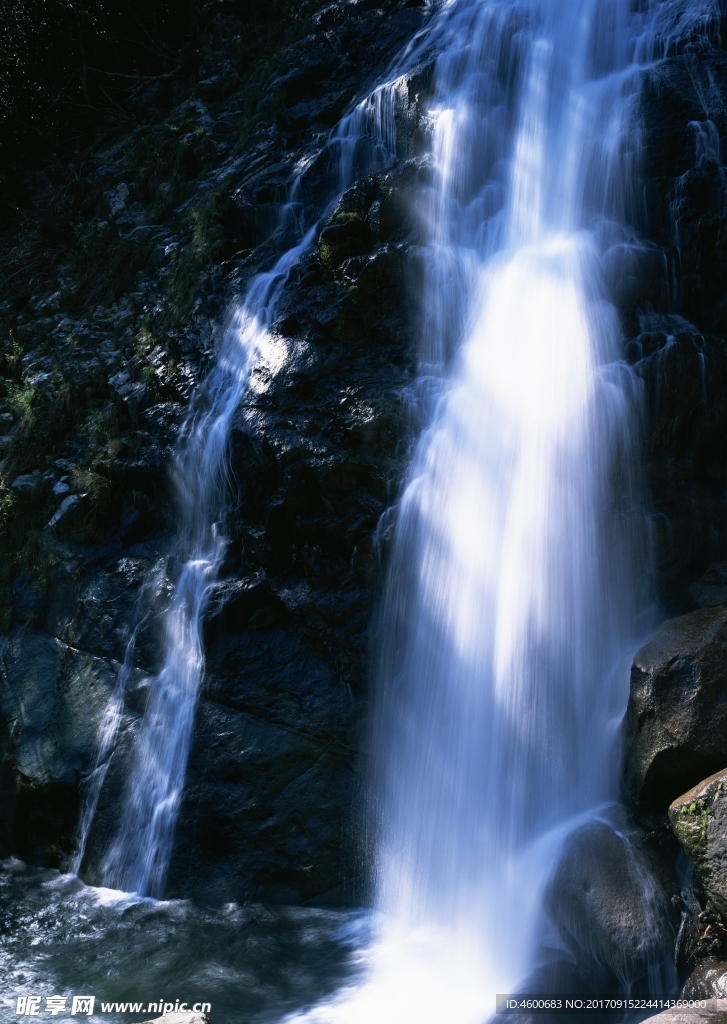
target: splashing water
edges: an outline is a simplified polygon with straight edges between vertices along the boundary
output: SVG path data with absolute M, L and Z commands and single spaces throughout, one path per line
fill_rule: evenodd
M 366 979 L 295 1019 L 313 1024 L 480 1023 L 494 1010 L 494 993 L 512 991 L 538 968 L 549 923 L 543 905 L 554 870 L 576 831 L 617 798 L 617 731 L 628 696 L 628 656 L 643 629 L 648 540 L 639 506 L 634 430 L 639 388 L 620 358 L 620 325 L 609 295 L 603 254 L 629 244 L 639 217 L 636 106 L 641 68 L 672 46 L 675 9 L 656 3 L 639 15 L 628 0 L 462 0 L 443 9 L 432 112 L 435 178 L 426 215 L 429 233 L 421 360 L 432 417 L 416 448 L 398 512 L 387 592 L 382 613 L 377 722 L 373 742 L 377 906 L 381 914 L 380 939 L 359 955 Z M 623 838 L 630 890 L 638 894 L 648 951 L 640 964 L 602 964 L 626 991 L 642 972 L 656 992 L 676 983 L 667 960 L 670 934 L 653 884 Z M 701 5 L 690 5 L 695 32 L 706 24 Z

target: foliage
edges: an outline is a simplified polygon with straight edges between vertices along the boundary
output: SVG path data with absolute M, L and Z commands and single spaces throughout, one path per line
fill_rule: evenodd
M 210 128 L 219 101 L 230 99 L 238 121 L 230 129 L 228 152 L 241 152 L 258 120 L 265 117 L 263 86 L 286 46 L 308 32 L 308 17 L 321 1 L 268 0 L 265 5 L 252 0 L 0 0 L 0 412 L 13 413 L 12 440 L 6 439 L 0 481 L 0 633 L 12 625 L 13 578 L 22 569 L 43 587 L 51 576 L 41 538 L 59 502 L 51 493 L 59 456 L 75 465 L 71 482 L 74 493 L 85 495 L 69 528 L 74 540 L 89 544 L 101 539 L 126 502 L 112 467 L 134 429 L 128 409 L 110 396 L 107 365 L 100 359 L 97 377 L 74 379 L 74 351 L 91 364 L 98 331 L 88 329 L 99 308 L 107 340 L 120 352 L 133 379 L 150 385 L 158 402 L 175 398 L 170 381 L 177 371 L 176 337 L 186 326 L 210 264 L 225 257 L 225 220 L 229 211 L 228 183 L 215 181 L 209 173 L 219 161 L 219 145 Z M 127 204 L 142 203 L 146 226 L 163 225 L 163 232 L 125 238 L 111 217 L 108 194 L 123 181 L 132 192 Z M 163 286 L 164 301 L 143 313 L 128 296 L 152 273 Z M 54 374 L 41 388 L 30 383 L 22 359 L 39 350 Z M 60 310 L 84 324 L 77 336 L 51 330 L 49 312 Z M 42 475 L 42 483 L 30 493 L 14 493 L 8 483 L 28 471 Z M 55 292 L 63 297 L 45 313 L 39 304 Z M 157 239 L 170 236 L 176 241 L 160 256 Z M 111 171 L 98 172 L 109 152 Z

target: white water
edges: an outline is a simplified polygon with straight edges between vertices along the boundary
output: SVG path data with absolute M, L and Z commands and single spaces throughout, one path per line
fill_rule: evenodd
M 611 676 L 634 637 L 638 526 L 629 471 L 633 383 L 621 362 L 618 318 L 605 299 L 596 233 L 621 240 L 625 191 L 634 187 L 628 136 L 635 72 L 630 66 L 626 1 L 533 0 L 527 3 L 461 3 L 451 18 L 451 42 L 439 62 L 434 143 L 438 175 L 435 198 L 428 303 L 444 337 L 430 340 L 436 358 L 461 336 L 431 424 L 419 443 L 399 514 L 389 598 L 392 619 L 382 667 L 382 711 L 377 742 L 383 760 L 382 834 L 379 861 L 379 905 L 399 921 L 474 925 L 497 938 L 493 979 L 514 984 L 522 968 L 527 919 L 539 873 L 524 888 L 516 861 L 536 838 L 613 795 L 613 729 L 623 709 L 623 692 L 614 691 Z M 456 324 L 447 324 L 448 310 L 460 311 Z
M 194 716 L 204 664 L 201 642 L 201 618 L 210 585 L 215 582 L 227 546 L 219 524 L 227 494 L 226 450 L 232 419 L 254 368 L 264 362 L 275 367 L 275 345 L 266 330 L 278 293 L 300 252 L 296 247 L 281 258 L 271 272 L 259 275 L 253 283 L 247 305 L 238 311 L 226 333 L 215 370 L 196 399 L 184 426 L 175 470 L 182 524 L 176 546 L 182 567 L 164 621 L 164 665 L 152 685 L 135 744 L 118 831 L 101 870 L 101 883 L 113 889 L 155 896 L 163 894 L 193 730 Z
M 291 187 L 289 200 L 280 214 L 279 239 L 298 238 L 269 271 L 255 275 L 225 334 L 214 370 L 194 396 L 182 430 L 174 469 L 180 524 L 173 555 L 181 567 L 163 623 L 164 663 L 152 685 L 134 746 L 117 832 L 99 872 L 101 884 L 116 890 L 158 897 L 163 896 L 193 732 L 194 716 L 204 669 L 200 627 L 210 586 L 216 581 L 227 547 L 221 524 L 229 497 L 227 450 L 233 417 L 255 371 L 265 367 L 274 374 L 286 358 L 284 343 L 270 332 L 280 295 L 292 269 L 315 244 L 317 222 L 306 229 L 306 219 L 329 212 L 343 191 L 360 175 L 390 166 L 397 156 L 395 113 L 396 79 L 374 90 L 334 131 L 326 146 L 333 171 L 329 187 L 330 199 L 321 211 L 305 211 L 299 196 L 308 161 L 303 164 Z M 125 687 L 132 663 L 135 632 L 101 729 L 96 766 L 87 783 L 72 870 L 80 871 L 98 802 L 122 721 Z
M 363 979 L 297 1019 L 314 1024 L 479 1024 L 494 1012 L 495 994 L 516 990 L 538 965 L 546 939 L 559 946 L 541 902 L 570 831 L 618 799 L 618 729 L 628 697 L 628 658 L 645 626 L 648 537 L 640 507 L 635 437 L 639 387 L 621 358 L 622 338 L 603 267 L 633 246 L 639 214 L 637 106 L 641 70 L 688 30 L 705 31 L 705 4 L 634 4 L 627 0 L 459 0 L 443 8 L 431 117 L 436 178 L 427 215 L 429 232 L 420 391 L 432 412 L 418 443 L 398 511 L 388 588 L 382 615 L 377 722 L 372 747 L 379 937 L 358 957 Z M 653 992 L 674 982 L 660 961 L 658 935 L 647 973 Z M 606 964 L 627 988 L 644 966 Z M 655 885 L 644 876 L 642 913 L 648 920 Z
M 396 155 L 394 110 L 398 79 L 429 45 L 439 50 L 431 122 L 435 180 L 424 215 L 429 239 L 419 392 L 429 409 L 429 424 L 417 446 L 400 506 L 382 632 L 378 722 L 373 752 L 376 768 L 378 941 L 360 955 L 366 979 L 309 1014 L 310 1021 L 479 1024 L 493 1009 L 494 993 L 515 987 L 535 964 L 542 917 L 540 900 L 566 833 L 590 808 L 616 797 L 615 735 L 626 701 L 624 658 L 637 637 L 646 544 L 632 478 L 635 384 L 620 359 L 619 325 L 602 276 L 603 252 L 633 245 L 631 225 L 637 217 L 638 136 L 632 121 L 640 68 L 668 45 L 664 38 L 684 31 L 685 5 L 654 2 L 640 15 L 628 0 L 451 0 L 399 62 L 391 78 L 343 122 L 329 143 L 338 172 L 333 195 L 365 171 L 389 165 Z M 217 367 L 195 401 L 183 433 L 176 469 L 180 496 L 179 576 L 165 621 L 166 657 L 139 730 L 119 830 L 103 868 L 105 885 L 159 896 L 169 861 L 203 667 L 199 625 L 209 587 L 219 571 L 225 545 L 219 526 L 226 498 L 226 450 L 231 420 L 255 366 L 280 360 L 280 342 L 268 332 L 286 276 L 315 238 L 299 221 L 299 241 L 270 271 L 255 278 L 225 337 Z M 295 185 L 286 217 L 300 213 Z

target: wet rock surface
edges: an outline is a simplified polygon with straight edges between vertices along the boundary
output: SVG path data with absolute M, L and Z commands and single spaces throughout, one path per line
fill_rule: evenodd
M 720 42 L 720 14 L 708 3 L 687 36 L 679 38 L 678 26 L 667 57 L 645 73 L 641 97 L 644 187 L 643 225 L 652 247 L 635 258 L 628 244 L 614 256 L 619 271 L 613 278 L 614 295 L 621 306 L 632 340 L 625 351 L 643 385 L 647 414 L 643 453 L 652 506 L 656 562 L 655 586 L 666 605 L 676 613 L 694 606 L 687 587 L 712 563 L 726 557 L 727 523 L 724 514 L 727 406 L 725 382 L 727 372 L 725 280 L 727 261 L 727 205 L 721 140 L 727 133 L 723 96 L 727 87 L 727 58 Z
M 665 1024 L 704 1024 L 727 1024 L 727 1000 L 716 998 L 708 998 L 705 1007 L 674 1008 L 648 1018 L 646 1019 L 661 1022 Z
M 727 792 L 727 770 L 712 775 L 670 804 L 669 818 L 677 838 L 689 857 L 709 903 L 722 917 L 727 917 Z
M 721 562 L 710 565 L 703 576 L 689 587 L 690 594 L 699 607 L 716 607 L 727 603 L 727 563 Z
M 299 184 L 308 217 L 320 212 L 334 185 L 324 144 L 331 127 L 381 73 L 430 12 L 415 2 L 308 5 L 300 16 L 308 31 L 282 46 L 265 79 L 249 80 L 235 64 L 235 27 L 224 15 L 202 54 L 207 74 L 174 107 L 158 111 L 151 99 L 143 128 L 88 157 L 79 194 L 64 207 L 45 178 L 39 181 L 37 204 L 49 218 L 67 216 L 74 242 L 65 264 L 39 272 L 31 250 L 13 250 L 17 274 L 0 311 L 5 340 L 0 371 L 3 542 L 7 568 L 0 579 L 3 689 L 1 852 L 54 868 L 69 865 L 81 798 L 95 763 L 99 719 L 136 629 L 123 721 L 89 840 L 83 876 L 98 881 L 101 857 L 115 827 L 129 753 L 151 676 L 160 667 L 159 622 L 179 570 L 172 552 L 176 518 L 171 465 L 190 397 L 213 363 L 228 308 L 293 239 L 279 221 L 296 166 L 308 167 Z M 428 183 L 426 160 L 417 155 L 418 96 L 426 87 L 426 69 L 400 85 L 397 166 L 354 185 L 323 225 L 319 241 L 292 272 L 272 326 L 277 361 L 256 373 L 230 438 L 231 493 L 222 528 L 229 539 L 224 569 L 210 596 L 204 627 L 207 664 L 167 892 L 217 905 L 234 901 L 346 903 L 358 895 L 353 837 L 358 765 L 368 698 L 367 645 L 387 543 L 381 516 L 395 500 L 412 428 L 405 394 L 415 368 L 414 310 L 406 284 L 417 269 L 417 226 L 411 203 Z
M 665 811 L 670 802 L 700 780 L 727 765 L 727 608 L 702 609 L 665 622 L 646 645 L 635 656 L 631 674 L 631 690 L 624 726 L 624 782 L 629 797 L 634 804 L 646 810 Z
M 727 962 L 721 961 L 714 958 L 706 958 L 700 962 L 685 983 L 682 990 L 681 997 L 688 1000 L 715 999 L 727 1000 Z
M 664 966 L 674 923 L 674 908 L 669 896 L 676 886 L 667 864 L 644 844 L 644 833 L 622 821 L 615 827 L 604 821 L 592 821 L 575 830 L 568 838 L 560 861 L 545 898 L 545 907 L 562 941 L 582 974 L 579 985 L 576 975 L 563 977 L 562 988 L 553 987 L 551 991 L 574 991 L 592 992 L 647 991 Z

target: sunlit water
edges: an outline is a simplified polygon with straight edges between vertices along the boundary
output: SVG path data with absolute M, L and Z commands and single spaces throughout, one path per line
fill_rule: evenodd
M 370 823 L 375 852 L 375 917 L 317 912 L 201 911 L 182 903 L 155 903 L 87 889 L 69 877 L 6 873 L 3 899 L 31 928 L 33 916 L 45 923 L 31 941 L 20 930 L 3 952 L 11 993 L 32 980 L 69 985 L 95 978 L 94 943 L 106 982 L 122 999 L 136 983 L 161 986 L 199 977 L 213 989 L 214 1023 L 290 1019 L 337 1024 L 481 1024 L 494 1010 L 494 995 L 522 984 L 542 960 L 544 938 L 558 946 L 541 900 L 571 830 L 617 797 L 617 731 L 627 698 L 629 655 L 649 624 L 648 551 L 635 456 L 639 387 L 622 361 L 619 319 L 609 299 L 613 265 L 636 246 L 640 222 L 636 106 L 641 70 L 685 36 L 709 30 L 711 3 L 614 0 L 454 0 L 444 3 L 383 83 L 337 128 L 328 144 L 333 169 L 329 193 L 312 209 L 304 204 L 306 166 L 301 166 L 277 235 L 294 240 L 271 271 L 254 279 L 226 334 L 216 369 L 193 400 L 175 466 L 180 492 L 179 570 L 164 623 L 166 654 L 139 731 L 117 834 L 105 856 L 101 877 L 109 889 L 162 896 L 204 664 L 199 627 L 205 599 L 223 560 L 227 441 L 233 414 L 260 365 L 276 369 L 285 357 L 284 344 L 268 332 L 289 271 L 315 241 L 315 221 L 359 174 L 391 165 L 397 155 L 395 105 L 401 76 L 430 49 L 438 53 L 428 124 L 434 180 L 420 207 L 426 239 L 420 377 L 410 396 L 425 420 L 398 507 L 389 581 L 379 620 L 377 712 L 371 747 Z M 123 674 L 102 734 L 79 833 L 78 868 L 119 724 Z M 659 953 L 647 970 L 646 983 L 667 988 L 674 982 Z M 233 944 L 249 929 L 272 936 L 257 967 L 256 945 Z M 715 147 L 709 130 L 696 128 L 697 161 Z M 148 928 L 149 945 L 130 941 Z M 654 890 L 644 879 L 645 905 Z
M 630 893 L 644 926 L 643 954 L 628 963 L 622 954 L 575 947 L 547 916 L 542 900 L 572 831 L 618 798 L 618 729 L 627 700 L 629 656 L 649 624 L 648 543 L 636 460 L 639 386 L 622 359 L 621 331 L 606 270 L 637 245 L 640 152 L 636 107 L 642 67 L 664 50 L 665 25 L 700 23 L 698 5 L 636 5 L 627 0 L 463 0 L 446 8 L 431 111 L 435 181 L 425 215 L 429 229 L 420 392 L 430 407 L 429 422 L 416 447 L 399 507 L 386 599 L 380 619 L 378 711 L 372 746 L 377 905 L 382 915 L 378 937 L 360 957 L 366 975 L 296 1020 L 336 1024 L 479 1024 L 494 1011 L 495 994 L 521 989 L 560 955 L 572 982 L 587 987 L 589 961 L 616 991 L 671 992 L 678 983 L 671 959 L 672 938 L 655 884 L 627 852 Z

